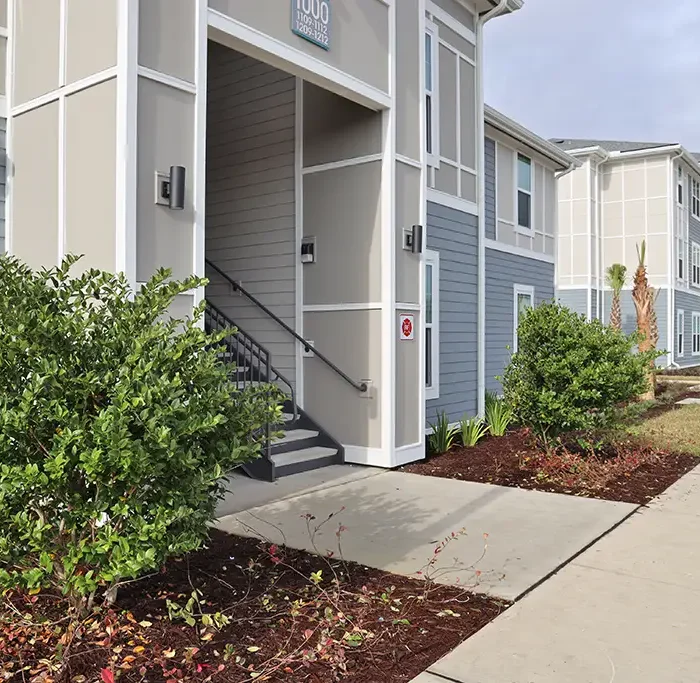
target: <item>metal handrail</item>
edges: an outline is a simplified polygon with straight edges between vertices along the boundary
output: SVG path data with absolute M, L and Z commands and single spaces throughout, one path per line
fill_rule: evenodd
M 251 372 L 256 371 L 256 366 L 253 357 L 257 360 L 257 370 L 259 376 L 264 366 L 266 380 L 270 382 L 278 380 L 289 388 L 290 401 L 293 413 L 292 418 L 295 422 L 297 415 L 297 407 L 295 390 L 291 382 L 271 364 L 271 353 L 251 335 L 241 330 L 229 317 L 207 299 L 206 306 L 206 314 L 219 325 L 219 330 L 227 328 L 235 328 L 234 336 L 242 340 L 243 350 L 242 354 L 245 361 L 247 351 L 250 358 L 249 368 Z M 240 343 L 237 338 L 235 352 L 238 356 Z M 230 342 L 224 340 L 229 351 L 233 353 Z M 237 377 L 236 381 L 237 389 L 240 383 Z
M 302 344 L 304 349 L 308 353 L 312 353 L 322 361 L 349 384 L 362 393 L 368 392 L 368 383 L 355 381 L 344 372 L 328 358 L 309 343 L 254 296 L 248 292 L 238 283 L 233 280 L 214 263 L 206 258 L 205 263 L 223 278 L 233 287 L 234 291 L 238 291 L 281 326 L 286 331 Z

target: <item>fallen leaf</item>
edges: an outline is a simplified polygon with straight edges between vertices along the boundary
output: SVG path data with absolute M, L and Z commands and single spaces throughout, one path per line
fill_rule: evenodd
M 140 654 L 144 652 L 145 651 L 145 647 L 139 645 L 133 648 L 133 652 L 136 654 Z
M 138 624 L 144 628 L 148 628 L 152 626 L 152 622 L 145 620 L 142 621 Z
M 257 646 L 251 646 L 247 648 L 247 651 L 253 653 L 258 652 L 261 648 Z
M 173 649 L 169 650 L 164 650 L 163 652 L 163 656 L 169 659 L 175 657 L 176 653 L 177 652 Z
M 109 669 L 102 669 L 100 673 L 101 679 L 104 683 L 114 683 L 114 676 L 113 672 Z
M 201 640 L 205 641 L 206 642 L 210 641 L 213 637 L 214 634 L 210 632 L 209 632 L 200 636 Z

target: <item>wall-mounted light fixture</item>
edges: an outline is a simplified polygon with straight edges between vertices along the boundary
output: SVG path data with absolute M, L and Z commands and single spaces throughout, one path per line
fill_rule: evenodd
M 186 169 L 182 166 L 171 166 L 168 175 L 156 171 L 156 191 L 155 204 L 166 206 L 172 210 L 183 210 L 185 207 L 185 197 Z
M 307 264 L 316 262 L 316 237 L 304 237 L 301 242 L 301 252 L 300 254 L 301 262 Z
M 185 206 L 185 187 L 186 171 L 184 166 L 171 166 L 170 171 L 169 184 L 170 188 L 169 207 L 172 210 L 183 210 Z
M 410 251 L 415 254 L 421 254 L 423 251 L 423 226 L 419 225 L 414 225 L 409 229 L 404 229 L 404 241 L 403 246 L 404 250 Z

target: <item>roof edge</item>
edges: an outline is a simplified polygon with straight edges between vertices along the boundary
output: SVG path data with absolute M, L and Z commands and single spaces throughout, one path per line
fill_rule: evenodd
M 563 171 L 575 167 L 581 166 L 581 162 L 572 155 L 562 150 L 558 146 L 539 136 L 485 103 L 484 108 L 485 122 L 495 128 L 534 149 L 560 166 Z

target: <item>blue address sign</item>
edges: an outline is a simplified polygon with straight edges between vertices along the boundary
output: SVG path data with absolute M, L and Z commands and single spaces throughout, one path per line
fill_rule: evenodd
M 330 31 L 331 13 L 330 0 L 291 0 L 292 8 L 292 17 L 291 28 L 293 33 L 326 50 L 330 50 Z

